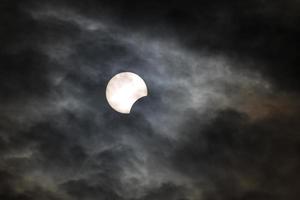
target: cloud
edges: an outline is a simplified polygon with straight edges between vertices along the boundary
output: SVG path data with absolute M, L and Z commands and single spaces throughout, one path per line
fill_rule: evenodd
M 6 28 L 1 33 L 0 72 L 0 128 L 0 177 L 0 199 L 118 199 L 123 200 L 174 199 L 180 200 L 213 199 L 297 199 L 297 177 L 299 136 L 298 113 L 299 108 L 298 97 L 297 63 L 295 45 L 298 31 L 296 2 L 276 3 L 256 1 L 247 2 L 203 2 L 198 4 L 178 3 L 169 4 L 152 2 L 144 3 L 129 2 L 117 4 L 89 0 L 83 3 L 76 1 L 31 2 L 27 4 L 11 1 L 3 3 L 0 22 Z M 105 99 L 105 87 L 111 77 L 120 71 L 131 71 L 140 75 L 145 81 L 149 89 L 149 96 L 141 99 L 134 105 L 132 115 L 121 115 L 111 110 Z
M 186 125 L 182 127 L 182 140 L 174 152 L 173 166 L 183 173 L 193 178 L 193 180 L 200 180 L 197 184 L 202 189 L 204 199 L 216 198 L 229 199 L 246 199 L 253 195 L 256 198 L 279 199 L 282 197 L 293 199 L 297 199 L 297 192 L 294 190 L 298 184 L 293 177 L 296 175 L 296 167 L 300 161 L 297 157 L 297 147 L 300 141 L 294 137 L 299 130 L 298 126 L 294 127 L 294 116 L 287 117 L 279 119 L 276 115 L 267 119 L 252 122 L 246 114 L 240 113 L 233 110 L 225 110 L 218 113 L 215 118 L 204 124 L 198 123 L 202 120 L 191 113 Z M 295 128 L 291 129 L 287 129 L 288 125 Z M 197 127 L 193 124 L 199 124 Z

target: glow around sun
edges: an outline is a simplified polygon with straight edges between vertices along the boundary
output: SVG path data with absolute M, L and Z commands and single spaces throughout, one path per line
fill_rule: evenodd
M 148 92 L 147 87 L 144 81 L 141 77 L 134 73 L 130 72 L 122 72 L 112 77 L 110 81 L 108 83 L 106 89 L 106 97 L 109 104 L 114 110 L 121 113 L 128 114 L 130 113 L 132 107 L 137 100 L 148 95 Z

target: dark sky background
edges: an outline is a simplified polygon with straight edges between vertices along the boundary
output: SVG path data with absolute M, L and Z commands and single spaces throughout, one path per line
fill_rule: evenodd
M 183 2 L 129 1 L 120 2 L 88 0 L 83 1 L 69 0 L 37 1 L 1 0 L 0 5 L 0 200 L 298 200 L 300 184 L 300 87 L 299 71 L 300 0 L 243 0 Z M 109 107 L 105 97 L 105 87 L 111 77 L 122 71 L 131 71 L 141 76 L 148 86 L 149 96 L 141 99 L 134 105 L 132 113 L 128 115 L 117 113 Z

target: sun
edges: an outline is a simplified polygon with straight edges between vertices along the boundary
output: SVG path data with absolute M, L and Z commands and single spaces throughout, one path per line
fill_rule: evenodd
M 148 95 L 148 92 L 147 87 L 144 81 L 141 77 L 134 73 L 130 72 L 123 72 L 118 74 L 111 78 L 111 79 L 108 83 L 106 89 L 106 97 L 109 104 L 112 108 L 118 112 L 126 114 L 129 114 L 134 103 L 139 99 Z

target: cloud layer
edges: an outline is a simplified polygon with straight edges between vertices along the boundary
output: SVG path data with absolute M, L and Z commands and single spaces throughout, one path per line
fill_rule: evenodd
M 85 2 L 66 1 L 38 2 L 4 1 L 0 7 L 1 42 L 0 63 L 1 67 L 0 80 L 0 199 L 9 200 L 47 200 L 78 199 L 155 200 L 268 199 L 298 199 L 299 176 L 297 172 L 299 165 L 299 91 L 297 47 L 299 28 L 299 3 L 295 1 L 278 2 L 266 1 L 216 1 L 196 4 L 184 3 L 144 3 L 131 1 L 121 4 L 114 4 L 110 2 L 89 0 Z M 110 78 L 121 71 L 131 71 L 140 75 L 146 81 L 149 91 L 149 96 L 138 101 L 134 106 L 131 115 L 124 115 L 114 112 L 105 100 L 105 87 Z

